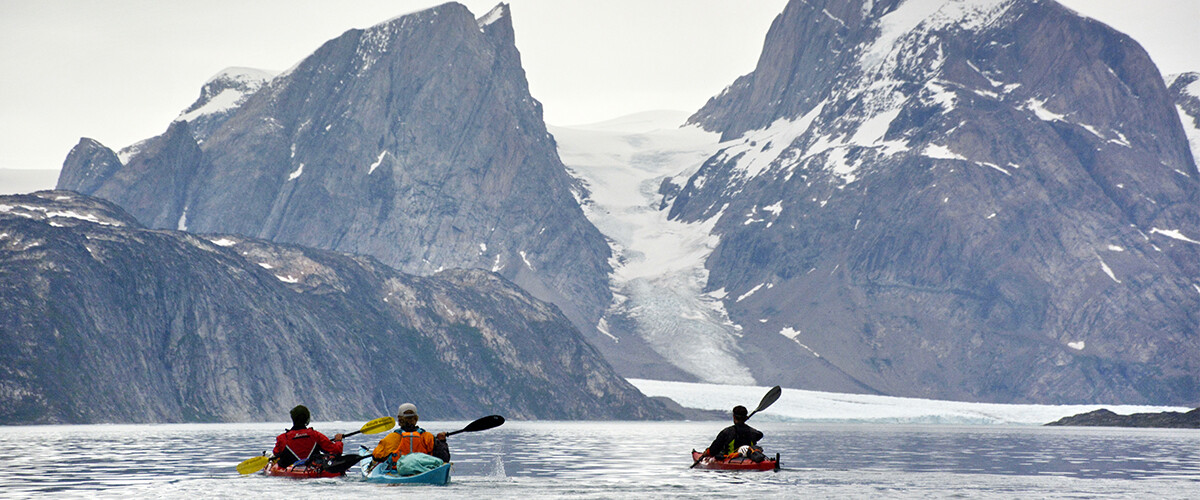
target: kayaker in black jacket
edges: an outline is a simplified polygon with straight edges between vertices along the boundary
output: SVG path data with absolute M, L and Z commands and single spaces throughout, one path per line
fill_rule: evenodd
M 709 447 L 705 451 L 704 456 L 710 456 L 722 458 L 732 455 L 741 454 L 745 456 L 751 456 L 752 452 L 757 451 L 761 452 L 756 443 L 763 438 L 763 433 L 751 427 L 745 423 L 748 417 L 747 409 L 740 405 L 733 408 L 732 413 L 734 424 L 722 430 L 717 436 Z M 744 446 L 748 447 L 743 451 Z

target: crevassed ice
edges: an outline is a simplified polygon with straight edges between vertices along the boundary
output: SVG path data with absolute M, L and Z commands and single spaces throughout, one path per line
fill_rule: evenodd
M 674 128 L 686 119 L 686 112 L 668 116 L 617 119 L 613 124 L 595 124 L 577 127 L 550 127 L 558 143 L 560 156 L 572 175 L 580 179 L 591 194 L 583 203 L 585 215 L 609 239 L 614 256 L 612 282 L 614 302 L 609 314 L 624 314 L 636 324 L 636 331 L 652 349 L 679 368 L 706 381 L 737 383 L 754 382 L 749 370 L 739 362 L 736 341 L 740 329 L 730 322 L 721 301 L 722 293 L 703 293 L 709 277 L 704 263 L 720 239 L 711 232 L 719 216 L 692 224 L 667 219 L 667 211 L 658 209 L 662 197 L 656 192 L 664 179 L 688 176 L 718 150 L 718 135 L 694 127 Z

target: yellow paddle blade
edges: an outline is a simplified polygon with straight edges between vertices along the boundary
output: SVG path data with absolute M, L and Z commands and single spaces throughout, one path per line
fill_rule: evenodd
M 360 432 L 367 434 L 375 434 L 388 431 L 395 427 L 395 419 L 392 417 L 380 417 L 382 418 L 375 419 L 367 423 L 362 427 Z
M 237 469 L 238 473 L 244 475 L 254 473 L 259 471 L 266 467 L 269 461 L 269 457 L 264 455 L 262 456 L 258 456 L 244 461 L 237 465 Z

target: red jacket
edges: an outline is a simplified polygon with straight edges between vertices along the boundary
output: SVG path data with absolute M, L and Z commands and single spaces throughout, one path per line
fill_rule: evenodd
M 277 436 L 276 443 L 272 453 L 279 458 L 282 465 L 289 465 L 296 460 L 305 460 L 311 457 L 315 449 L 319 449 L 333 455 L 340 455 L 343 450 L 343 442 L 333 442 L 323 434 L 310 428 L 304 429 L 293 429 Z M 294 458 L 285 456 L 285 450 L 289 452 Z

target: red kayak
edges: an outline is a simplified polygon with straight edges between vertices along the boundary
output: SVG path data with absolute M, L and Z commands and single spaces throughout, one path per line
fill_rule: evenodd
M 279 467 L 275 463 L 271 463 L 264 469 L 264 473 L 269 476 L 287 477 L 300 479 L 309 478 L 330 478 L 343 476 L 345 472 L 335 472 L 327 471 L 322 468 L 310 467 L 306 465 L 294 465 L 286 467 Z
M 719 460 L 713 457 L 707 457 L 701 458 L 704 453 L 693 450 L 692 457 L 694 462 L 698 461 L 694 467 L 698 469 L 715 470 L 739 470 L 756 471 L 779 470 L 779 454 L 775 455 L 774 459 L 767 459 L 760 462 L 755 462 L 746 457 L 741 457 Z

